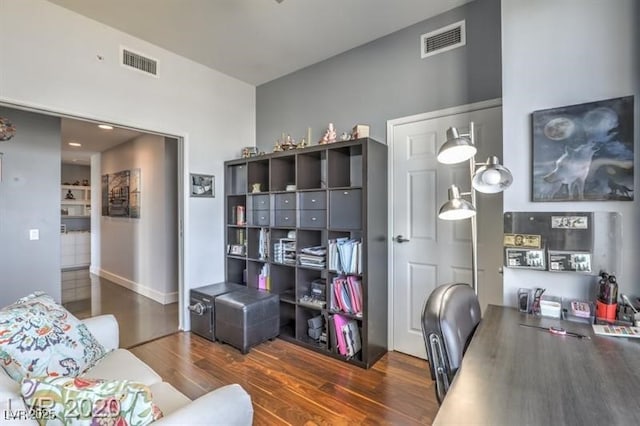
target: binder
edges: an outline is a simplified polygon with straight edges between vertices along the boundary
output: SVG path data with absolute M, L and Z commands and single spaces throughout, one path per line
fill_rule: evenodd
M 350 314 L 353 314 L 354 312 L 353 306 L 347 288 L 348 286 L 345 279 L 344 278 L 340 280 L 340 294 L 344 308 L 343 311 Z
M 335 299 L 335 300 L 338 310 L 345 311 L 346 313 L 345 306 L 342 296 L 342 286 L 339 277 L 335 277 L 333 283 Z
M 359 314 L 357 313 L 362 313 L 362 295 L 358 288 L 361 282 L 354 276 L 348 276 L 347 280 L 349 287 L 354 313 Z
M 330 316 L 328 321 L 329 329 L 330 348 L 333 350 L 338 351 L 337 335 L 336 330 L 334 318 L 334 316 Z
M 356 320 L 349 320 L 343 327 L 343 334 L 344 334 L 347 351 L 347 356 L 352 357 L 356 355 L 361 349 L 361 340 L 358 326 Z
M 335 325 L 338 353 L 342 355 L 347 355 L 347 346 L 345 336 L 343 330 L 343 326 L 345 326 L 347 322 L 346 318 L 337 314 L 333 316 Z

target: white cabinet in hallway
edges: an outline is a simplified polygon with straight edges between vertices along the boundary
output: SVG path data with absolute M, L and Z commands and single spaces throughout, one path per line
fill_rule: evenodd
M 90 262 L 90 232 L 86 231 L 72 231 L 61 234 L 61 269 L 84 267 L 89 266 Z

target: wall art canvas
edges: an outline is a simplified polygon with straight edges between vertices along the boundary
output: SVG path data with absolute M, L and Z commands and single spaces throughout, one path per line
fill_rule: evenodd
M 533 112 L 533 164 L 532 197 L 533 201 L 631 201 L 634 196 L 634 129 L 633 120 L 634 100 L 633 96 L 618 98 L 537 111 Z
M 140 175 L 140 169 L 132 169 L 104 175 L 102 177 L 102 216 L 140 218 L 140 186 L 141 182 Z
M 191 184 L 191 197 L 215 197 L 214 184 L 214 176 L 210 175 L 196 174 L 190 174 Z

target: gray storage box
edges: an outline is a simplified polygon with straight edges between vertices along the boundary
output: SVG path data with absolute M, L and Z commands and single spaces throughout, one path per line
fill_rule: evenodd
M 360 229 L 362 226 L 362 191 L 358 189 L 349 189 L 347 190 L 333 190 L 329 192 L 329 228 L 336 229 Z
M 268 210 L 254 210 L 252 213 L 252 221 L 250 225 L 257 226 L 269 226 L 270 224 L 270 211 Z
M 288 209 L 296 209 L 296 193 L 284 193 L 282 194 L 275 194 L 275 209 L 279 210 Z
M 326 210 L 300 210 L 299 227 L 302 228 L 326 228 Z
M 299 194 L 300 198 L 300 204 L 299 208 L 303 210 L 326 210 L 326 193 L 323 191 L 313 191 L 311 192 L 302 192 Z
M 272 226 L 279 227 L 296 227 L 296 210 L 274 210 L 274 225 Z
M 244 291 L 237 291 L 220 296 L 215 299 L 215 322 L 216 338 L 221 341 L 237 348 L 245 355 L 251 347 L 278 336 L 280 327 L 279 298 L 278 294 L 248 289 Z

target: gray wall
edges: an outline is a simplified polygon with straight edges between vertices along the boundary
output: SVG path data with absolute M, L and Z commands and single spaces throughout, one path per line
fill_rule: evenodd
M 120 284 L 162 303 L 177 300 L 178 282 L 177 232 L 176 218 L 177 182 L 176 168 L 177 160 L 177 141 L 154 135 L 145 135 L 101 153 L 101 174 L 112 173 L 139 167 L 141 173 L 140 218 L 134 219 L 102 216 L 100 223 L 100 274 Z M 94 209 L 102 210 L 97 205 Z
M 9 119 L 17 129 L 17 133 L 10 141 L 0 142 L 0 152 L 4 153 L 2 160 L 2 180 L 0 184 L 0 306 L 4 306 L 35 290 L 43 290 L 59 302 L 61 291 L 60 256 L 60 119 L 48 116 L 0 107 L 0 116 Z M 36 241 L 29 241 L 29 229 L 39 229 L 40 239 Z
M 65 183 L 72 184 L 77 181 L 81 184 L 85 179 L 91 182 L 90 175 L 90 166 L 84 165 L 66 164 L 62 164 L 61 177 L 61 183 Z
M 640 186 L 640 172 L 635 171 L 634 202 L 531 202 L 531 113 L 538 110 L 601 100 L 635 94 L 635 166 L 637 170 L 639 157 L 640 41 L 640 2 L 636 0 L 539 0 L 508 0 L 503 2 L 502 13 L 503 57 L 503 149 L 505 162 L 514 174 L 514 185 L 504 193 L 504 211 L 614 211 L 622 215 L 622 241 L 616 242 L 622 257 L 622 270 L 607 272 L 617 273 L 620 291 L 631 295 L 640 296 L 640 263 L 637 259 L 640 247 L 640 196 L 637 191 Z M 505 268 L 504 281 L 504 304 L 515 306 L 517 287 L 542 287 L 547 289 L 546 294 L 593 300 L 597 277 L 573 273 L 537 272 Z
M 297 140 L 306 135 L 308 126 L 312 128 L 312 144 L 317 143 L 329 122 L 333 122 L 339 134 L 352 128 L 357 123 L 371 125 L 371 137 L 381 141 L 386 141 L 386 120 L 494 98 L 501 97 L 500 0 L 477 0 L 470 3 L 299 71 L 256 87 L 256 142 L 259 149 L 270 153 L 275 142 L 285 131 Z M 467 42 L 466 46 L 424 59 L 420 58 L 420 35 L 437 29 L 466 18 Z

